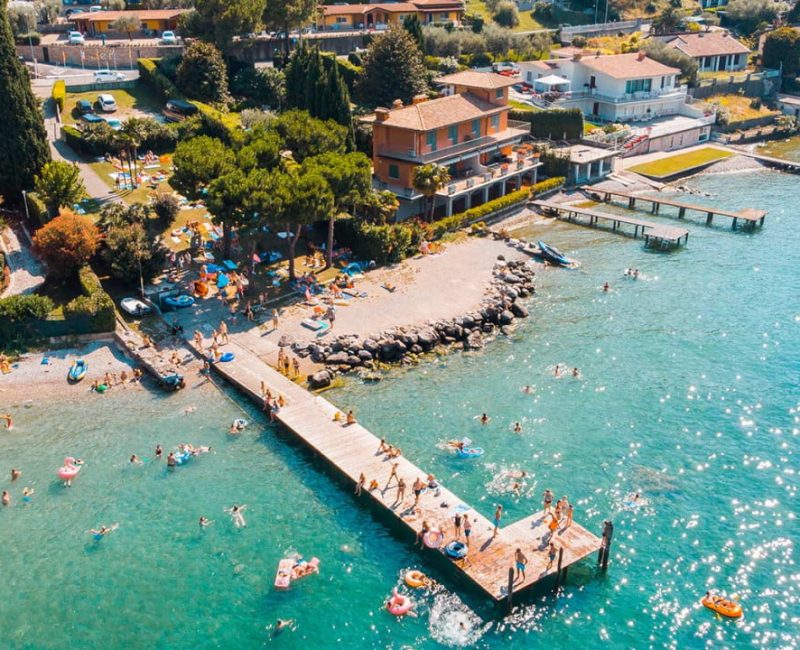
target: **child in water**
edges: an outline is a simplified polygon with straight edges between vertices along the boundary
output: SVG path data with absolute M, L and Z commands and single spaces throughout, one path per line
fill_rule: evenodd
M 232 507 L 224 510 L 226 513 L 230 514 L 233 522 L 236 528 L 241 528 L 246 527 L 246 522 L 243 516 L 243 512 L 247 505 L 233 505 Z

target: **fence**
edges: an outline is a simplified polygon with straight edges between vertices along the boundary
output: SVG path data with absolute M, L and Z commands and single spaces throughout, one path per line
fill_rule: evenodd
M 760 97 L 771 96 L 780 91 L 781 85 L 781 76 L 779 70 L 766 70 L 759 72 L 743 74 L 732 74 L 726 78 L 701 79 L 694 88 L 689 89 L 689 93 L 696 99 L 704 99 L 719 94 L 735 94 L 740 92 L 749 97 Z
M 110 82 L 91 83 L 81 84 L 70 84 L 66 86 L 67 92 L 73 93 L 96 92 L 105 92 L 123 89 L 127 90 L 135 88 L 139 82 L 136 78 L 129 80 L 122 80 Z
M 561 42 L 569 44 L 575 36 L 583 36 L 589 38 L 610 35 L 614 35 L 620 33 L 629 34 L 642 30 L 644 23 L 642 19 L 634 20 L 572 26 L 565 26 L 561 28 Z

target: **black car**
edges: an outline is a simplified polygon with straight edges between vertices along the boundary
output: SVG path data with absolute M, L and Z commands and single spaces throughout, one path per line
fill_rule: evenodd
M 76 109 L 79 114 L 82 115 L 93 113 L 94 111 L 92 103 L 88 100 L 82 99 L 84 100 L 79 100 L 76 104 Z

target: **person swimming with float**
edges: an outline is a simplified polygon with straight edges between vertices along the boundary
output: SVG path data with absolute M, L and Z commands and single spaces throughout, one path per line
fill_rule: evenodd
M 241 528 L 246 527 L 246 522 L 242 513 L 247 508 L 246 504 L 240 506 L 238 505 L 234 505 L 230 508 L 225 509 L 224 512 L 230 514 L 234 524 L 237 528 Z
M 87 532 L 92 535 L 96 541 L 98 541 L 118 528 L 120 524 L 116 523 L 108 527 L 102 524 L 99 529 L 91 529 Z

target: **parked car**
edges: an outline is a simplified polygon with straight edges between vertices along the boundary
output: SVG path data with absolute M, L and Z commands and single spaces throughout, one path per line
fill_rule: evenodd
M 88 100 L 79 100 L 76 104 L 76 110 L 80 115 L 84 115 L 93 113 L 94 111 L 92 103 Z
M 88 124 L 92 124 L 105 123 L 104 118 L 100 116 L 93 113 L 82 114 L 81 118 L 82 122 Z
M 115 112 L 117 109 L 117 105 L 115 100 L 113 96 L 109 94 L 102 94 L 97 97 L 97 102 L 102 112 Z
M 174 31 L 163 31 L 161 38 L 161 43 L 169 45 L 173 45 L 177 44 L 177 38 Z
M 116 81 L 120 81 L 125 79 L 125 77 L 122 73 L 108 69 L 101 69 L 94 72 L 94 79 L 95 83 L 110 82 Z
M 68 43 L 71 45 L 85 45 L 85 41 L 84 37 L 80 32 L 76 31 L 68 32 Z
M 104 7 L 98 5 L 94 5 L 89 8 L 89 13 L 94 13 L 104 11 Z
M 198 113 L 198 107 L 188 101 L 177 99 L 172 99 L 167 102 L 162 112 L 162 113 L 167 121 L 176 122 L 181 121 Z

